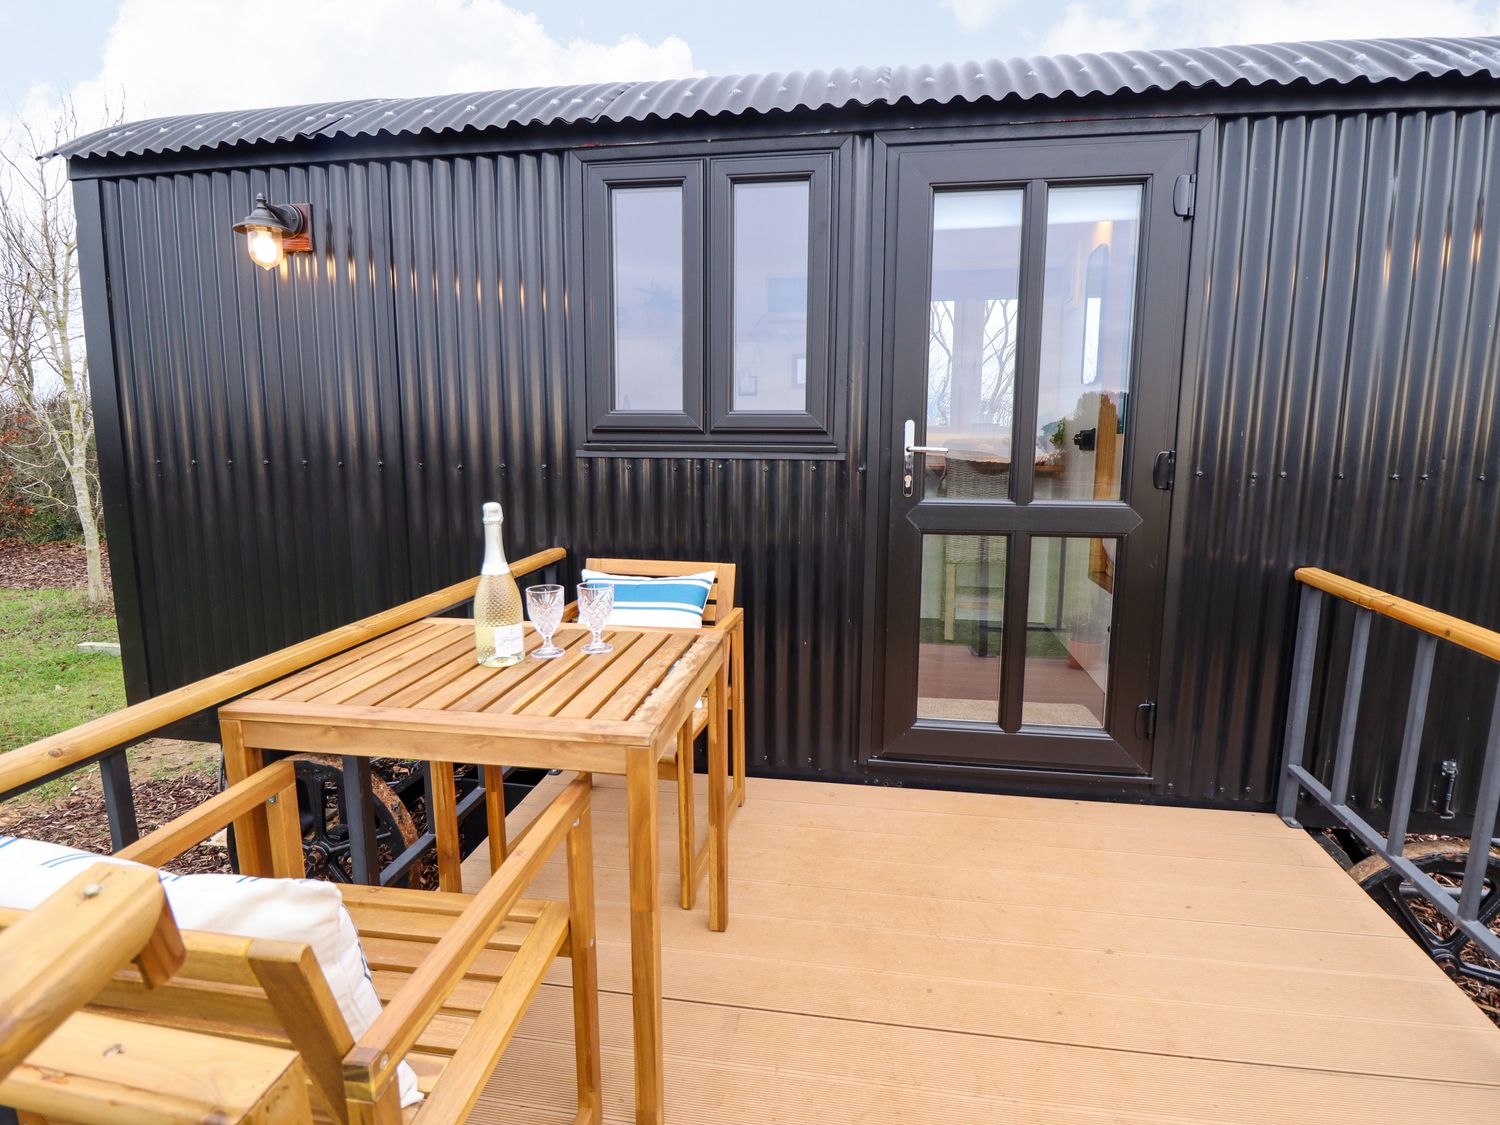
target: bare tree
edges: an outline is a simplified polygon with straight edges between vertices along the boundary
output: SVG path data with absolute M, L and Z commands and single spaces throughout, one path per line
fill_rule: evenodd
M 6 442 L 4 454 L 15 466 L 29 497 L 66 508 L 78 521 L 86 553 L 88 600 L 96 605 L 108 600 L 101 559 L 99 497 L 86 352 L 84 348 L 76 230 L 63 162 L 41 159 L 59 143 L 78 133 L 73 106 L 66 102 L 44 131 L 22 123 L 3 152 L 5 167 L 0 168 L 0 391 L 26 419 L 32 439 Z

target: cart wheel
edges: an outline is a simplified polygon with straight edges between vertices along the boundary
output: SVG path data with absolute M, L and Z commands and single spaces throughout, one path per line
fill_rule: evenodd
M 1355 864 L 1348 872 L 1447 973 L 1488 1006 L 1494 1004 L 1500 985 L 1500 968 L 1468 940 L 1409 883 L 1377 854 Z M 1460 887 L 1470 850 L 1459 840 L 1440 840 L 1409 843 L 1402 854 L 1417 867 L 1444 887 Z M 1500 912 L 1500 849 L 1491 847 L 1486 882 L 1480 905 L 1479 919 L 1495 930 Z
M 352 861 L 342 788 L 343 774 L 341 762 L 335 757 L 298 753 L 289 759 L 294 762 L 306 867 L 309 877 L 344 883 L 352 882 Z M 377 844 L 393 858 L 416 842 L 420 835 L 409 810 L 388 783 L 380 777 L 372 775 L 373 806 Z M 397 885 L 413 886 L 420 864 L 414 864 Z

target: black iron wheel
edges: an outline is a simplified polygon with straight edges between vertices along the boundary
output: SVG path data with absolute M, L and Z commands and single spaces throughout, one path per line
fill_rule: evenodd
M 1500 1000 L 1500 966 L 1478 949 L 1408 881 L 1390 867 L 1382 857 L 1375 854 L 1357 863 L 1348 872 L 1448 974 L 1489 1007 Z M 1403 855 L 1442 886 L 1456 888 L 1461 885 L 1469 854 L 1466 840 L 1431 840 L 1408 844 Z M 1491 849 L 1479 914 L 1482 923 L 1494 929 L 1500 916 L 1500 849 Z
M 352 880 L 352 857 L 343 796 L 341 763 L 338 758 L 307 754 L 293 755 L 307 875 L 345 884 Z M 377 847 L 382 863 L 387 863 L 416 842 L 420 831 L 400 796 L 382 777 L 371 775 Z M 414 886 L 419 864 L 414 864 L 396 885 Z

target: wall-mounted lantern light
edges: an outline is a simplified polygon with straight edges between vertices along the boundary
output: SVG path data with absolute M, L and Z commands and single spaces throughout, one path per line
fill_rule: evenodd
M 264 194 L 257 193 L 252 212 L 233 227 L 234 231 L 246 234 L 250 258 L 262 268 L 269 270 L 278 266 L 287 252 L 311 251 L 310 222 L 310 207 L 306 204 L 273 204 L 268 202 Z

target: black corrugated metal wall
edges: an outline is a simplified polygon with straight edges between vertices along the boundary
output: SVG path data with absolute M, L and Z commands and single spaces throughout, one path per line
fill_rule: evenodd
M 1290 573 L 1298 565 L 1317 565 L 1490 626 L 1500 625 L 1500 578 L 1495 551 L 1500 522 L 1500 470 L 1494 433 L 1500 389 L 1500 255 L 1493 244 L 1500 227 L 1497 120 L 1494 113 L 1411 111 L 1229 118 L 1220 126 L 1203 337 L 1176 497 L 1170 585 L 1178 601 L 1171 616 L 1162 697 L 1167 707 L 1168 784 L 1177 798 L 1267 801 L 1279 748 L 1295 605 Z M 1380 763 L 1394 763 L 1414 644 L 1397 626 L 1379 622 L 1373 634 L 1354 795 L 1376 806 L 1391 784 Z M 1495 676 L 1482 660 L 1441 657 L 1425 768 L 1447 755 L 1469 760 L 1481 746 Z M 1335 633 L 1335 652 L 1348 642 L 1346 619 Z M 1328 685 L 1335 707 L 1343 686 L 1336 674 Z
M 864 491 L 867 330 L 861 301 L 840 338 L 836 377 L 852 398 L 849 460 L 576 457 L 569 402 L 565 155 L 536 153 L 429 157 L 271 169 L 269 194 L 313 201 L 318 253 L 292 258 L 288 281 L 250 268 L 224 226 L 267 174 L 209 171 L 104 181 L 101 197 L 125 464 L 122 484 L 133 524 L 150 688 L 160 690 L 472 572 L 480 501 L 498 495 L 508 506 L 507 542 L 515 553 L 558 542 L 576 553 L 722 558 L 742 564 L 741 597 L 751 621 L 752 761 L 761 771 L 855 777 Z M 1494 445 L 1500 257 L 1483 245 L 1496 224 L 1494 114 L 1412 111 L 1223 118 L 1203 180 L 1207 292 L 1192 302 L 1200 323 L 1189 357 L 1171 548 L 1157 792 L 1162 798 L 1233 803 L 1267 801 L 1279 745 L 1294 566 L 1315 563 L 1493 625 L 1500 623 L 1493 541 L 1500 518 L 1500 446 Z M 869 289 L 868 242 L 878 226 L 870 138 L 860 135 L 853 156 L 854 267 L 842 283 Z M 1435 740 L 1472 735 L 1489 688 L 1468 671 L 1450 684 Z M 1369 699 L 1400 702 L 1400 651 L 1373 664 Z M 1385 728 L 1371 704 L 1372 752 Z M 1379 777 L 1369 765 L 1359 781 L 1367 793 Z

